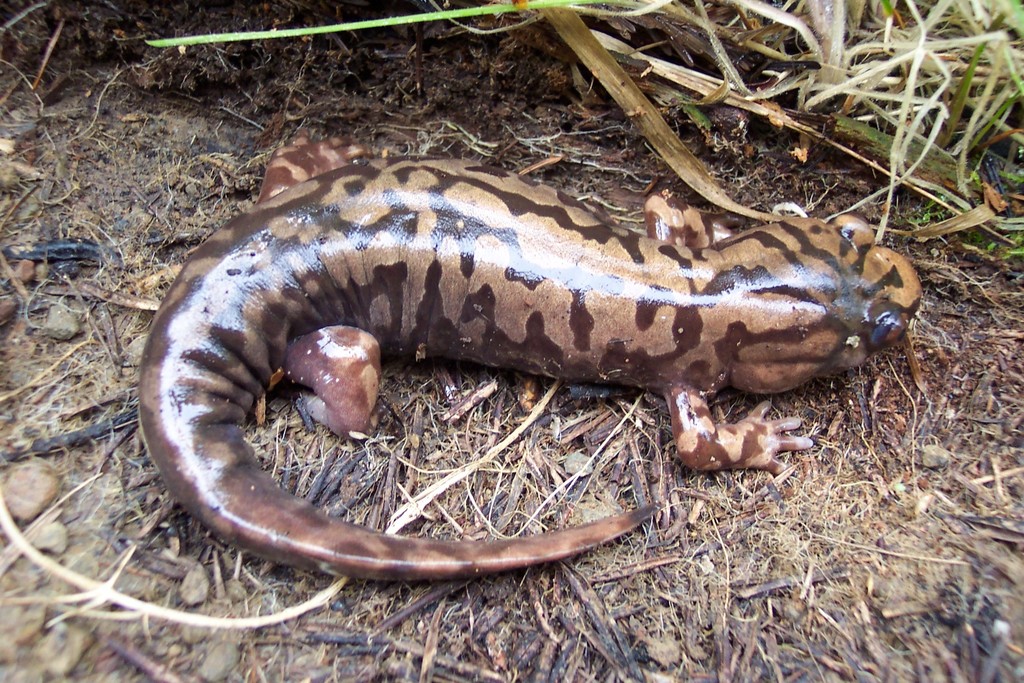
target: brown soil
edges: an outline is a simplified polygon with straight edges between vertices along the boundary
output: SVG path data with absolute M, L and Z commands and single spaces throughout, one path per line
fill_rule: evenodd
M 766 473 L 694 474 L 674 461 L 663 401 L 634 392 L 578 400 L 561 387 L 540 421 L 491 465 L 446 493 L 407 534 L 479 538 L 560 527 L 651 499 L 662 509 L 646 530 L 568 563 L 457 584 L 348 583 L 327 608 L 257 631 L 211 630 L 154 618 L 121 620 L 79 615 L 54 601 L 74 590 L 7 547 L 0 554 L 0 680 L 301 680 L 402 679 L 474 680 L 1009 680 L 1024 677 L 1024 471 L 1021 342 L 1024 307 L 1019 268 L 953 243 L 897 244 L 913 256 L 926 289 L 913 349 L 921 370 L 916 384 L 904 350 L 883 354 L 855 371 L 773 397 L 775 413 L 801 416 L 816 448 L 786 457 L 796 471 L 774 484 Z M 600 90 L 582 93 L 543 29 L 479 37 L 443 24 L 423 27 L 421 48 L 411 28 L 179 50 L 147 49 L 139 37 L 288 25 L 317 25 L 369 15 L 347 5 L 207 3 L 153 10 L 148 3 L 119 1 L 36 8 L 1 35 L 0 152 L 0 247 L 25 247 L 74 238 L 102 246 L 88 258 L 33 265 L 5 259 L 24 280 L 0 271 L 0 301 L 17 308 L 0 327 L 0 448 L 8 457 L 53 447 L 2 467 L 6 476 L 26 462 L 49 463 L 64 500 L 35 537 L 62 564 L 140 599 L 200 614 L 238 617 L 265 614 L 299 603 L 330 585 L 331 578 L 272 565 L 225 546 L 172 504 L 146 454 L 132 420 L 140 349 L 156 302 L 189 252 L 225 220 L 250 206 L 269 153 L 301 127 L 318 135 L 349 134 L 381 153 L 480 158 L 516 170 L 557 155 L 564 158 L 534 174 L 635 224 L 644 189 L 655 179 L 688 196 Z M 264 462 L 286 486 L 304 495 L 322 471 L 342 479 L 317 498 L 329 511 L 382 529 L 407 492 L 412 495 L 498 442 L 526 418 L 536 388 L 515 373 L 452 364 L 397 361 L 387 365 L 382 393 L 386 419 L 368 442 L 343 443 L 322 429 L 306 430 L 286 394 L 270 398 L 265 424 L 250 431 Z M 685 139 L 739 201 L 766 210 L 779 201 L 797 201 L 819 216 L 847 206 L 882 180 L 817 148 L 805 164 L 788 153 L 797 142 L 755 120 L 743 134 L 698 133 L 680 116 L 675 121 Z M 528 515 L 608 438 L 597 468 L 530 525 Z M 444 422 L 445 409 L 492 379 L 499 389 L 464 417 Z M 715 404 L 719 417 L 742 415 L 760 398 L 730 393 Z M 91 428 L 91 435 L 63 447 L 53 438 Z M 49 62 L 42 56 L 59 30 Z

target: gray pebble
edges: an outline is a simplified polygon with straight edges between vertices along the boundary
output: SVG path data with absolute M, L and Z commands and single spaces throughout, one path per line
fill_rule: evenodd
M 55 500 L 59 487 L 59 482 L 52 466 L 41 460 L 32 460 L 12 467 L 3 478 L 3 495 L 12 516 L 19 521 L 28 522 L 34 519 Z
M 68 341 L 81 331 L 82 325 L 78 315 L 62 305 L 53 305 L 49 310 L 45 321 L 40 329 L 41 333 L 47 337 L 59 341 Z

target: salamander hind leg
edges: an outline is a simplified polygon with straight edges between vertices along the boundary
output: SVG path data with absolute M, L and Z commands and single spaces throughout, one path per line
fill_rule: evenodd
M 742 222 L 741 218 L 727 214 L 706 214 L 690 206 L 678 198 L 666 192 L 651 194 L 644 203 L 644 214 L 648 237 L 691 249 L 699 249 L 706 248 L 733 235 L 733 230 L 739 227 Z
M 288 378 L 313 390 L 315 395 L 304 397 L 305 406 L 311 416 L 340 436 L 365 435 L 375 426 L 377 415 L 375 410 L 380 380 L 380 350 L 377 340 L 367 332 L 352 327 L 335 326 L 324 328 L 293 340 L 288 346 L 284 369 Z
M 369 150 L 364 146 L 354 143 L 350 138 L 334 137 L 313 143 L 305 132 L 299 132 L 289 144 L 278 149 L 274 152 L 268 164 L 257 204 L 264 202 L 293 186 L 335 169 L 348 165 L 353 159 L 371 156 Z
M 808 449 L 814 442 L 807 437 L 786 435 L 801 425 L 799 417 L 768 420 L 765 416 L 770 406 L 768 402 L 761 403 L 744 419 L 734 424 L 716 425 L 712 419 L 709 407 L 699 392 L 687 387 L 672 387 L 666 392 L 672 423 L 673 435 L 680 457 L 687 466 L 699 470 L 713 470 L 749 468 L 766 470 L 777 476 L 786 466 L 775 457 L 780 452 Z

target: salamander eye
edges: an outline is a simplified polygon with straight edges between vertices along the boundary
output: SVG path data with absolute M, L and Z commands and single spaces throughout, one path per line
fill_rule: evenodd
M 874 229 L 860 216 L 856 214 L 843 214 L 831 220 L 831 224 L 840 230 L 841 235 L 848 241 L 858 247 L 862 247 L 869 246 L 874 244 Z
M 869 343 L 873 350 L 877 350 L 895 345 L 902 340 L 906 332 L 908 320 L 904 312 L 894 308 L 888 308 L 874 317 Z

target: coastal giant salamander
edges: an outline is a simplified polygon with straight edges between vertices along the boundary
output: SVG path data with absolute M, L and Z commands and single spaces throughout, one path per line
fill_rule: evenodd
M 714 424 L 705 398 L 726 386 L 757 393 L 777 392 L 860 363 L 871 353 L 900 342 L 921 298 L 920 283 L 906 258 L 873 244 L 873 229 L 852 214 L 831 221 L 787 219 L 732 234 L 664 195 L 652 195 L 645 208 L 649 237 L 625 230 L 560 192 L 509 172 L 463 160 L 357 159 L 363 150 L 337 139 L 314 144 L 303 138 L 274 155 L 259 204 L 212 235 L 191 257 L 166 295 L 145 348 L 139 389 L 141 433 L 172 495 L 209 528 L 233 544 L 282 563 L 349 576 L 397 579 L 451 578 L 501 571 L 570 556 L 633 529 L 651 514 L 645 509 L 553 533 L 503 541 L 467 543 L 387 536 L 331 517 L 282 490 L 258 465 L 241 424 L 278 369 L 314 390 L 310 411 L 339 435 L 371 429 L 382 355 L 466 360 L 579 382 L 620 384 L 646 388 L 666 396 L 679 457 L 695 469 L 755 468 L 779 473 L 778 452 L 810 448 L 810 439 L 786 434 L 800 426 L 798 418 L 766 419 L 767 403 L 736 424 Z

